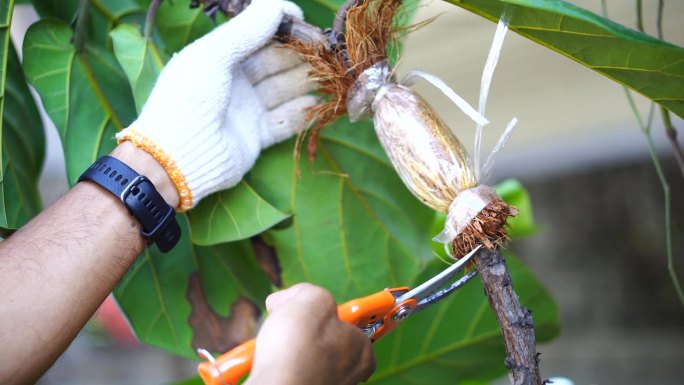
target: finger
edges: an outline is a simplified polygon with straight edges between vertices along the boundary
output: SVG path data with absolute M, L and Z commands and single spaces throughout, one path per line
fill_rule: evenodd
M 252 84 L 256 84 L 264 79 L 297 66 L 303 63 L 296 52 L 286 47 L 279 43 L 272 43 L 267 45 L 258 51 L 246 58 L 242 64 L 243 70 Z
M 332 297 L 326 290 L 309 283 L 298 283 L 289 288 L 273 293 L 266 298 L 266 306 L 268 311 L 271 312 L 288 303 L 288 302 L 295 301 L 302 305 L 310 305 L 309 302 L 313 303 L 318 302 L 324 302 L 329 299 L 334 304 Z
M 372 348 L 372 345 L 365 335 L 363 336 L 368 342 L 365 346 L 361 355 L 359 370 L 359 381 L 366 382 L 372 376 L 376 369 L 377 364 L 374 352 Z
M 281 290 L 271 294 L 266 298 L 265 303 L 267 311 L 271 313 L 291 300 L 296 294 L 297 290 L 299 290 L 297 285 L 296 285 L 287 289 Z
M 351 384 L 355 384 L 367 381 L 372 375 L 376 368 L 376 362 L 375 357 L 370 339 L 357 327 L 353 325 L 344 323 L 341 328 L 346 329 L 344 332 L 345 338 L 348 342 L 348 349 L 354 358 L 349 363 L 353 369 L 349 371 L 349 376 L 347 379 Z
M 255 89 L 267 110 L 270 110 L 301 95 L 303 95 L 316 89 L 316 83 L 309 78 L 309 74 L 310 66 L 303 64 L 289 70 L 281 72 L 273 76 L 267 78 L 255 85 Z
M 270 111 L 267 117 L 264 121 L 265 126 L 262 129 L 261 147 L 265 148 L 289 138 L 296 133 L 304 129 L 307 125 L 306 116 L 306 110 L 318 103 L 318 97 L 311 95 L 303 95 Z

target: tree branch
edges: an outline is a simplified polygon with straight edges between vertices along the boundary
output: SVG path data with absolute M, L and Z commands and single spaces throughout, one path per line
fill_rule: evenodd
M 666 132 L 668 138 L 670 142 L 672 149 L 674 155 L 679 168 L 684 178 L 684 156 L 680 147 L 679 146 L 677 138 L 677 132 L 670 119 L 669 111 L 665 108 L 661 106 L 660 108 L 663 122 Z
M 499 252 L 492 252 L 483 248 L 475 258 L 475 264 L 484 286 L 485 292 L 491 307 L 495 313 L 503 333 L 506 355 L 505 364 L 509 371 L 509 377 L 512 385 L 542 385 L 538 362 L 538 354 L 536 350 L 536 344 L 533 319 L 531 311 L 521 305 L 518 297 L 514 290 L 512 283 L 505 261 Z
M 75 49 L 78 53 L 82 52 L 85 46 L 86 39 L 88 32 L 88 12 L 90 4 L 90 0 L 80 0 L 78 8 L 77 17 L 74 35 L 73 42 Z
M 163 0 L 152 0 L 147 11 L 144 28 L 144 38 L 147 39 L 151 37 L 154 21 L 156 17 L 157 11 L 160 5 Z

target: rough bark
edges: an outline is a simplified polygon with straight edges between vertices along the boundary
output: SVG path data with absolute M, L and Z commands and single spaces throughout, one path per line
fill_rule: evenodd
M 531 311 L 521 305 L 518 297 L 514 290 L 510 276 L 504 259 L 498 251 L 494 252 L 484 249 L 475 258 L 476 267 L 484 286 L 485 292 L 491 307 L 495 313 L 503 333 L 506 355 L 505 364 L 509 371 L 509 378 L 512 385 L 542 385 L 538 363 L 538 355 L 536 351 L 536 344 L 533 319 Z

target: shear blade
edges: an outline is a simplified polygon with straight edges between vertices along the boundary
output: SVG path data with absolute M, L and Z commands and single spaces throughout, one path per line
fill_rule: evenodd
M 476 253 L 482 246 L 479 245 L 470 252 L 454 264 L 420 285 L 397 298 L 395 303 L 400 303 L 410 299 L 415 299 L 419 305 L 419 308 L 426 306 L 433 303 L 451 293 L 461 287 L 476 275 L 476 272 L 471 272 L 447 288 L 446 286 L 472 259 Z

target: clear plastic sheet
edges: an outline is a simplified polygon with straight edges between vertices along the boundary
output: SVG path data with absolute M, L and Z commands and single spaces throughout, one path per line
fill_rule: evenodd
M 386 59 L 374 64 L 360 75 L 349 92 L 347 99 L 347 107 L 351 121 L 356 121 L 372 115 L 375 129 L 381 144 L 402 181 L 417 198 L 430 207 L 438 211 L 448 213 L 444 229 L 433 240 L 446 244 L 452 242 L 461 231 L 492 201 L 499 198 L 492 188 L 479 184 L 480 171 L 485 178 L 490 172 L 496 155 L 503 146 L 517 123 L 517 118 L 511 121 L 481 170 L 478 158 L 474 166 L 460 141 L 424 99 L 403 84 L 413 84 L 418 77 L 425 79 L 443 92 L 467 115 L 477 124 L 476 154 L 479 154 L 480 138 L 483 126 L 489 121 L 483 116 L 490 84 L 506 31 L 509 17 L 502 17 L 483 73 L 479 111 L 473 108 L 442 81 L 433 75 L 417 70 L 412 71 L 397 85 Z
M 448 209 L 447 216 L 443 230 L 437 236 L 433 238 L 434 241 L 447 244 L 454 240 L 459 233 L 477 216 L 479 212 L 483 209 L 491 202 L 495 200 L 500 199 L 493 188 L 485 185 L 480 185 L 464 191 L 456 197 Z
M 368 117 L 372 114 L 372 106 L 378 92 L 383 86 L 393 81 L 392 72 L 386 60 L 383 60 L 374 64 L 364 71 L 357 79 L 348 94 L 347 105 L 349 117 L 351 122 L 355 122 Z

